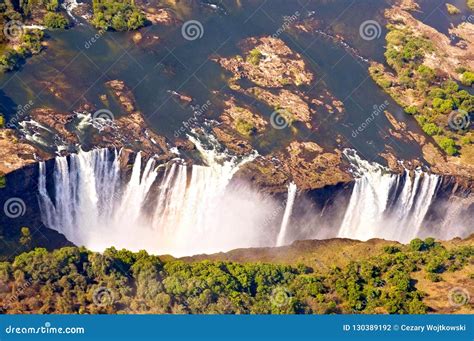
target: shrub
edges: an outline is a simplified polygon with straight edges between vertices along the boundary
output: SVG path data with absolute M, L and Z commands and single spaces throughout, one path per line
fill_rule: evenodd
M 461 77 L 462 84 L 466 86 L 472 86 L 472 85 L 474 82 L 474 72 L 467 71 L 463 73 Z
M 15 70 L 18 66 L 21 60 L 22 60 L 22 56 L 14 50 L 10 49 L 7 49 L 1 57 L 0 55 L 0 71 L 3 71 L 2 72 Z
M 146 19 L 143 13 L 134 5 L 133 1 L 127 0 L 122 1 L 106 0 L 93 0 L 93 8 L 94 16 L 92 22 L 95 27 L 104 30 L 111 29 L 118 31 L 135 30 L 145 25 Z
M 422 251 L 424 247 L 424 243 L 421 239 L 417 238 L 416 238 L 412 240 L 409 245 L 411 250 L 414 251 Z
M 398 247 L 391 245 L 387 246 L 384 247 L 384 252 L 388 254 L 394 254 L 400 252 L 400 249 Z
M 250 51 L 248 56 L 246 61 L 256 66 L 257 65 L 258 65 L 263 57 L 263 54 L 256 48 L 254 48 L 254 49 Z
M 248 136 L 254 134 L 256 131 L 256 127 L 250 122 L 242 119 L 238 119 L 236 123 L 236 129 L 241 135 Z
M 447 154 L 452 156 L 453 155 L 457 154 L 458 150 L 457 148 L 454 140 L 450 138 L 446 137 L 442 137 L 437 141 L 439 145 Z
M 68 20 L 61 14 L 57 13 L 49 12 L 44 16 L 44 24 L 47 28 L 52 29 L 62 29 L 66 28 L 69 24 Z
M 446 99 L 444 100 L 439 98 L 435 98 L 432 103 L 433 106 L 436 112 L 443 114 L 446 114 L 452 111 L 453 107 L 454 107 L 454 103 L 452 99 Z
M 435 71 L 432 69 L 424 65 L 420 65 L 417 70 L 417 72 L 422 79 L 428 82 L 433 82 L 435 79 Z
M 404 112 L 405 110 L 405 113 L 412 115 L 414 115 L 418 113 L 418 110 L 416 106 L 407 106 L 409 107 L 405 107 Z
M 461 11 L 455 6 L 451 4 L 447 3 L 446 6 L 447 10 L 450 15 L 455 15 L 461 13 Z
M 432 136 L 440 134 L 442 131 L 443 130 L 436 125 L 437 124 L 431 123 L 427 123 L 422 126 L 423 131 L 430 136 Z

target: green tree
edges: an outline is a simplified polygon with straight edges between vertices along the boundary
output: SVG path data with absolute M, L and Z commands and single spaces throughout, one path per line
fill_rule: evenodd
M 20 239 L 19 241 L 21 245 L 25 247 L 29 247 L 31 245 L 32 239 L 30 231 L 31 230 L 27 227 L 22 227 L 21 230 L 21 234 Z
M 44 16 L 44 25 L 50 29 L 62 29 L 66 28 L 69 24 L 68 20 L 61 14 L 57 13 L 49 12 Z
M 437 141 L 439 145 L 447 154 L 452 156 L 453 155 L 457 154 L 458 150 L 456 146 L 456 144 L 454 140 L 450 138 L 446 137 L 442 137 Z

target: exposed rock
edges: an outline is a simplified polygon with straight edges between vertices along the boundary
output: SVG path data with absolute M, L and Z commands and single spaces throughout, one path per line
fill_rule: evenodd
M 0 129 L 0 176 L 4 176 L 4 175 L 21 168 L 27 165 L 35 163 L 37 161 L 35 156 L 39 155 L 46 159 L 48 155 L 37 148 L 21 141 L 16 131 L 11 129 Z
M 351 181 L 352 177 L 347 172 L 342 169 L 342 153 L 337 150 L 332 153 L 324 152 L 322 147 L 313 142 L 301 142 L 293 141 L 287 149 L 289 156 L 288 161 L 285 161 L 287 171 L 291 174 L 298 188 L 307 189 L 311 189 L 320 188 L 329 185 L 333 185 L 338 183 Z
M 416 0 L 400 0 L 400 7 L 404 10 L 410 11 L 417 10 L 419 9 L 419 5 L 414 1 Z
M 314 111 L 312 111 L 307 103 L 297 94 L 284 89 L 280 90 L 275 94 L 267 90 L 256 87 L 248 89 L 248 92 L 272 107 L 277 111 L 290 123 L 294 121 L 299 121 L 305 123 L 308 128 L 311 128 L 311 116 Z
M 171 10 L 161 8 L 157 9 L 153 7 L 147 6 L 139 6 L 144 10 L 145 14 L 147 20 L 156 25 L 167 25 L 165 26 L 173 25 L 179 23 L 179 21 Z
M 60 112 L 55 111 L 49 108 L 38 108 L 34 109 L 30 112 L 30 116 L 37 122 L 47 127 L 51 128 L 66 142 L 70 144 L 75 144 L 79 142 L 79 138 L 65 127 L 72 122 L 76 115 L 75 114 Z
M 255 185 L 265 191 L 271 193 L 285 192 L 287 185 L 291 180 L 290 175 L 283 169 L 281 161 L 271 156 L 260 156 L 251 162 L 244 164 L 235 175 L 235 179 L 242 178 L 250 181 Z
M 298 30 L 299 30 L 306 33 L 311 33 L 321 28 L 321 21 L 313 17 L 311 17 L 299 22 L 295 23 L 294 27 Z
M 262 133 L 265 129 L 268 123 L 264 118 L 259 115 L 252 112 L 248 109 L 242 106 L 238 106 L 233 98 L 232 99 L 225 101 L 226 108 L 220 118 L 223 123 L 229 126 L 236 131 L 241 135 L 247 137 L 254 134 Z
M 135 103 L 133 93 L 126 87 L 124 82 L 120 80 L 113 80 L 105 83 L 106 86 L 113 91 L 114 94 L 120 103 L 129 114 L 135 110 Z
M 255 184 L 264 190 L 272 192 L 281 192 L 286 191 L 287 182 L 293 181 L 299 189 L 303 190 L 316 189 L 327 186 L 352 181 L 352 176 L 345 169 L 346 165 L 342 158 L 341 151 L 325 152 L 323 148 L 314 142 L 303 142 L 293 141 L 284 152 L 279 152 L 272 156 L 259 157 L 254 161 L 244 165 L 237 175 L 248 177 Z
M 431 165 L 431 169 L 435 172 L 447 176 L 451 176 L 455 178 L 457 183 L 464 188 L 474 191 L 474 166 L 470 165 L 462 164 L 458 158 L 454 157 L 446 157 L 432 142 L 424 144 L 422 149 L 425 160 Z
M 136 32 L 133 36 L 132 39 L 135 44 L 138 44 L 143 38 L 142 34 L 140 32 Z
M 231 58 L 218 58 L 217 60 L 221 66 L 233 73 L 237 79 L 241 79 L 245 78 L 262 87 L 281 87 L 285 85 L 292 84 L 297 86 L 305 84 L 310 84 L 314 77 L 312 73 L 307 70 L 305 63 L 299 54 L 294 52 L 280 39 L 269 37 L 256 38 L 252 37 L 244 40 L 240 45 L 245 57 L 238 56 Z
M 398 121 L 389 111 L 384 111 L 385 116 L 389 121 L 393 128 L 389 128 L 389 132 L 391 136 L 398 139 L 402 141 L 410 141 L 415 142 L 422 146 L 422 145 L 426 143 L 426 137 L 423 135 L 414 132 L 408 128 L 406 123 L 402 121 Z
M 468 21 L 466 21 L 457 26 L 449 28 L 449 33 L 456 36 L 460 38 L 471 45 L 471 47 L 474 43 L 474 24 Z
M 171 95 L 179 101 L 184 104 L 188 104 L 192 102 L 193 98 L 189 96 L 175 91 L 168 91 Z
M 229 150 L 238 155 L 242 155 L 249 154 L 253 149 L 249 142 L 240 137 L 227 127 L 223 126 L 217 126 L 212 128 L 214 134 L 219 142 L 226 146 Z
M 456 69 L 460 67 L 465 67 L 470 69 L 474 69 L 474 49 L 470 48 L 464 48 L 451 44 L 451 39 L 444 34 L 438 31 L 434 28 L 414 18 L 411 13 L 398 6 L 394 6 L 386 10 L 385 15 L 387 19 L 397 27 L 409 27 L 412 32 L 416 35 L 429 39 L 434 46 L 434 52 L 425 56 L 424 64 L 434 69 L 441 70 L 452 77 L 459 80 L 459 75 Z M 457 32 L 468 39 L 472 39 L 474 32 L 474 25 L 470 24 L 463 24 L 451 32 Z
M 186 139 L 182 139 L 178 138 L 179 139 L 175 139 L 174 143 L 176 147 L 180 150 L 189 151 L 195 150 L 196 148 L 196 147 L 190 140 Z

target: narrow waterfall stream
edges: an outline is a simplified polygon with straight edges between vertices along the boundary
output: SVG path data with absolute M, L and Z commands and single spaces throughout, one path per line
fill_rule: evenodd
M 297 190 L 297 186 L 293 182 L 288 185 L 288 192 L 283 219 L 281 225 L 279 234 L 278 234 L 276 246 L 281 246 L 285 245 L 286 238 L 288 226 L 290 220 L 295 199 Z

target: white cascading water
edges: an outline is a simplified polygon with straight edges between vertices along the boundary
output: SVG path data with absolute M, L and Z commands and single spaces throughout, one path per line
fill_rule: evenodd
M 419 169 L 415 170 L 413 179 L 407 170 L 403 175 L 389 173 L 388 169 L 376 163 L 371 163 L 361 158 L 353 151 L 347 149 L 344 153 L 354 167 L 354 173 L 356 180 L 346 212 L 337 237 L 364 240 L 379 238 L 407 242 L 419 235 L 427 212 L 435 196 L 441 177 L 437 175 L 426 173 Z
M 194 165 L 188 168 L 178 160 L 164 165 L 157 165 L 152 157 L 142 166 L 142 155 L 137 154 L 129 180 L 124 184 L 119 165 L 120 156 L 118 152 L 102 149 L 70 155 L 69 161 L 64 157 L 57 157 L 55 161 L 54 177 L 54 200 L 50 196 L 46 188 L 47 175 L 45 164 L 40 163 L 39 196 L 42 218 L 45 225 L 62 233 L 72 242 L 99 251 L 111 246 L 134 250 L 145 249 L 151 253 L 179 256 L 222 251 L 243 247 L 274 246 L 276 231 L 268 225 L 268 216 L 278 208 L 278 202 L 270 196 L 256 191 L 245 185 L 229 186 L 229 182 L 241 165 L 253 159 L 255 154 L 239 160 L 212 149 L 205 150 L 198 140 L 190 137 L 201 153 L 206 166 Z
M 288 226 L 291 216 L 295 199 L 296 197 L 297 188 L 296 184 L 292 182 L 288 187 L 288 193 L 286 202 L 285 209 L 281 225 L 279 234 L 278 234 L 276 246 L 281 246 L 285 245 L 287 233 Z
M 203 146 L 199 140 L 189 137 L 200 152 L 205 165 L 186 166 L 179 158 L 163 165 L 151 158 L 143 165 L 144 159 L 141 154 L 137 154 L 129 177 L 124 178 L 120 165 L 120 152 L 101 149 L 56 158 L 52 179 L 53 185 L 49 194 L 47 188 L 47 171 L 45 163 L 39 164 L 39 197 L 42 219 L 45 225 L 62 233 L 72 242 L 99 251 L 111 246 L 133 250 L 144 249 L 152 253 L 182 256 L 223 251 L 245 247 L 267 247 L 287 245 L 297 239 L 317 238 L 323 224 L 321 216 L 308 205 L 299 208 L 299 212 L 305 212 L 304 217 L 292 216 L 298 187 L 293 183 L 289 184 L 286 201 L 283 206 L 274 198 L 237 181 L 229 183 L 241 165 L 253 159 L 255 154 L 241 160 L 218 151 L 217 142 L 209 135 L 210 148 Z M 392 175 L 386 167 L 360 159 L 354 151 L 346 150 L 345 154 L 352 164 L 356 180 L 341 226 L 324 238 L 337 237 L 363 240 L 378 238 L 407 242 L 416 237 L 434 236 L 439 238 L 466 235 L 473 230 L 465 223 L 460 231 L 455 211 L 447 202 L 448 214 L 452 219 L 436 231 L 423 225 L 442 178 L 419 170 Z M 304 200 L 299 200 L 298 205 L 304 204 Z M 466 205 L 458 204 L 460 210 Z

